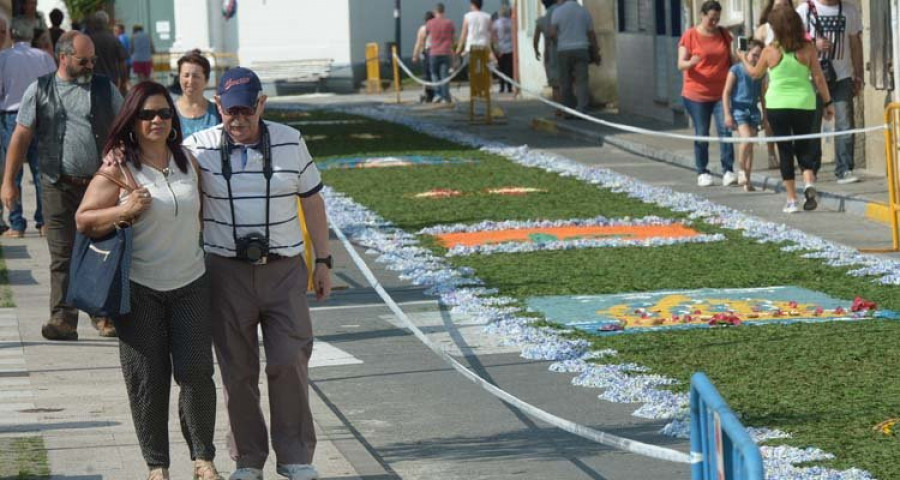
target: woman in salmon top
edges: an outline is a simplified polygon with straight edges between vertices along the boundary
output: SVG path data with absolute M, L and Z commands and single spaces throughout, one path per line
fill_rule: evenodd
M 718 1 L 708 0 L 701 5 L 702 16 L 700 24 L 686 31 L 679 42 L 678 57 L 678 69 L 683 72 L 683 84 L 682 95 L 685 108 L 691 118 L 697 136 L 709 136 L 711 118 L 715 118 L 718 137 L 730 137 L 731 135 L 725 125 L 722 104 L 722 97 L 728 73 L 733 63 L 732 48 L 732 36 L 723 28 L 718 26 L 722 9 Z M 709 159 L 709 142 L 695 142 L 694 146 L 696 170 L 698 175 L 698 186 L 712 186 L 712 177 L 707 167 Z M 720 146 L 720 152 L 723 175 L 722 184 L 728 186 L 736 183 L 737 177 L 733 172 L 734 152 L 733 144 L 723 142 Z

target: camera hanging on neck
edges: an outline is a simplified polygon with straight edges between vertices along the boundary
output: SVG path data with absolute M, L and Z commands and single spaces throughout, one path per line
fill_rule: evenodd
M 258 233 L 252 233 L 244 237 L 238 237 L 237 225 L 231 179 L 233 172 L 231 161 L 231 152 L 235 145 L 230 141 L 227 132 L 223 129 L 220 147 L 221 171 L 223 177 L 226 181 L 231 212 L 233 235 L 237 257 L 255 264 L 266 264 L 269 251 L 270 229 L 270 205 L 271 179 L 274 173 L 273 168 L 270 137 L 268 129 L 264 122 L 260 119 L 259 126 L 261 134 L 258 148 L 263 156 L 263 174 L 266 180 L 265 236 L 261 237 Z M 249 148 L 245 144 L 242 148 Z

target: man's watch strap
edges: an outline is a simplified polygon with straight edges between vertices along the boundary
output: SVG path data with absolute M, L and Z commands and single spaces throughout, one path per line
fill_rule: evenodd
M 333 267 L 333 257 L 334 256 L 330 255 L 329 256 L 322 258 L 316 258 L 315 260 L 315 264 L 323 264 L 330 269 L 334 268 Z

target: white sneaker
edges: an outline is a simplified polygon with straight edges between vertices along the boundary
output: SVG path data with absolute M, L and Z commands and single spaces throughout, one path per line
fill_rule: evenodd
M 248 468 L 239 468 L 232 473 L 229 477 L 229 480 L 264 480 L 263 473 L 262 469 Z
M 723 176 L 722 179 L 722 185 L 725 186 L 730 186 L 735 184 L 737 180 L 737 177 L 734 173 L 730 171 L 726 171 Z
M 817 209 L 817 192 L 815 186 L 812 184 L 807 184 L 803 191 L 805 200 L 803 206 L 803 210 L 809 211 Z
M 747 184 L 748 183 L 748 179 L 746 173 L 742 170 L 737 173 L 737 181 L 738 185 L 743 186 Z
M 697 179 L 698 186 L 703 187 L 707 187 L 713 185 L 713 179 L 711 175 L 707 173 L 702 174 L 698 175 L 698 181 Z
M 789 200 L 783 208 L 783 212 L 791 214 L 792 213 L 797 213 L 801 211 L 801 208 L 796 200 L 791 201 Z
M 849 170 L 840 175 L 837 176 L 837 184 L 847 184 L 859 182 L 859 178 L 853 175 L 853 170 Z
M 290 480 L 316 480 L 319 478 L 319 474 L 315 468 L 311 465 L 305 464 L 286 464 L 282 465 L 278 464 L 275 471 L 280 475 L 286 477 Z

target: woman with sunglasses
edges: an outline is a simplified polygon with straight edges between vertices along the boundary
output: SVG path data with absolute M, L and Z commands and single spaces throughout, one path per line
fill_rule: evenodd
M 194 463 L 194 479 L 220 480 L 213 462 L 215 451 L 213 440 L 216 403 L 208 309 L 209 293 L 202 249 L 199 244 L 201 203 L 199 177 L 195 159 L 181 147 L 182 136 L 174 105 L 164 86 L 153 82 L 141 82 L 130 91 L 119 114 L 113 124 L 104 151 L 104 164 L 89 186 L 76 215 L 78 231 L 93 237 L 100 237 L 118 228 L 133 228 L 133 247 L 130 276 L 131 313 L 115 320 L 119 335 L 120 359 L 135 427 L 144 458 L 150 470 L 148 480 L 168 480 L 169 455 L 168 430 L 169 395 L 172 373 L 180 389 L 178 408 L 182 431 Z
M 178 67 L 178 80 L 183 94 L 175 101 L 183 135 L 186 138 L 196 132 L 217 125 L 222 122 L 216 105 L 204 96 L 204 91 L 209 79 L 211 68 L 209 61 L 205 58 L 199 50 L 193 50 L 180 58 L 177 63 Z

